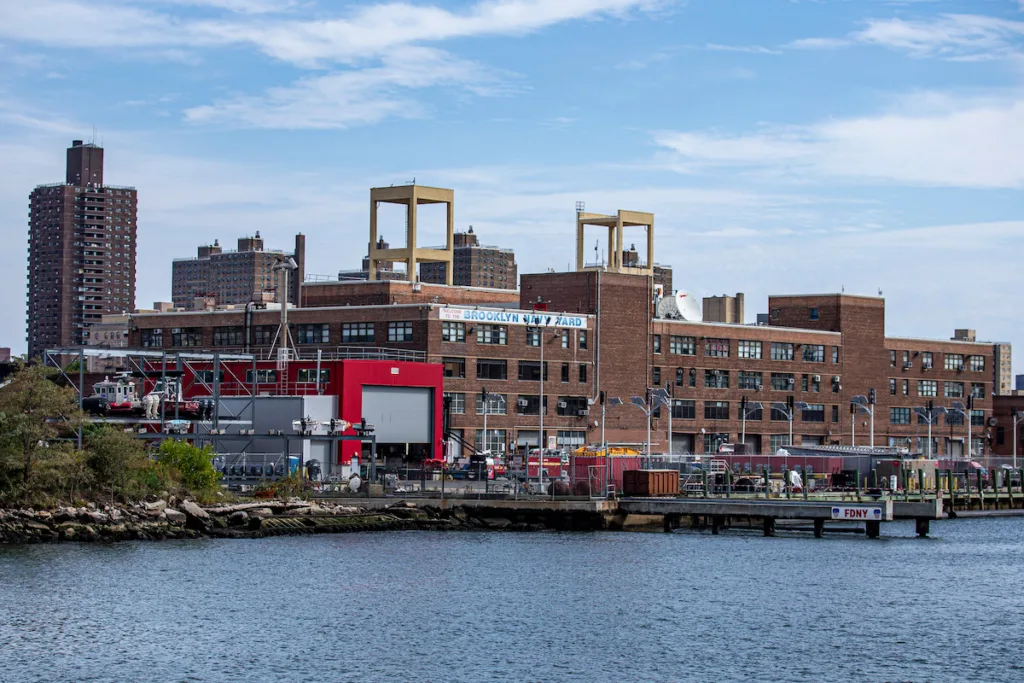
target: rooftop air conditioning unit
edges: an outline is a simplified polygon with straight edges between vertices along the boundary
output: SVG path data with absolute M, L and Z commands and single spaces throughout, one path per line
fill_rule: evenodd
M 588 409 L 582 409 L 578 411 L 578 415 L 581 416 L 586 416 L 590 413 Z
M 909 361 L 907 361 L 903 363 L 903 369 L 906 370 L 910 369 L 912 367 L 912 363 Z
M 518 399 L 517 404 L 518 406 L 526 408 L 530 403 L 525 399 Z
M 841 379 L 840 376 L 833 376 L 832 381 L 834 383 L 839 383 Z
M 821 380 L 821 376 L 819 375 L 814 375 L 813 377 L 813 381 L 816 382 L 820 382 Z
M 965 365 L 963 364 L 959 364 L 956 368 L 957 372 L 961 372 L 965 370 Z
M 567 402 L 561 401 L 557 402 L 557 407 L 563 409 L 567 407 Z

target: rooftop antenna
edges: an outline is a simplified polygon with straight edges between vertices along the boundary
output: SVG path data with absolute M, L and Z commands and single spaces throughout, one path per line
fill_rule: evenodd
M 576 211 L 577 215 L 581 214 L 585 209 L 585 202 L 581 201 L 577 201 L 575 205 L 576 207 Z
M 881 288 L 879 288 L 878 291 L 878 295 L 880 298 L 883 294 L 883 292 Z

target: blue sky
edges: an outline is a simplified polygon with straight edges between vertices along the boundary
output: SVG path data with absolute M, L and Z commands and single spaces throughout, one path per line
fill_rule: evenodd
M 192 256 L 197 244 L 261 231 L 270 246 L 287 247 L 298 230 L 307 234 L 310 272 L 328 275 L 356 266 L 366 249 L 369 187 L 410 181 L 456 189 L 456 226 L 474 225 L 484 242 L 515 247 L 521 271 L 565 269 L 573 258 L 575 201 L 584 201 L 588 211 L 642 210 L 656 213 L 656 260 L 674 266 L 676 286 L 700 295 L 746 292 L 748 319 L 767 308 L 767 294 L 834 291 L 886 295 L 890 335 L 948 337 L 955 327 L 975 327 L 982 338 L 1024 343 L 1024 324 L 1018 314 L 1024 231 L 1024 5 L 1016 0 L 429 0 L 414 3 L 288 0 L 11 0 L 0 26 L 0 220 L 15 256 L 0 283 L 11 294 L 0 303 L 1 343 L 23 351 L 27 195 L 34 185 L 63 179 L 64 149 L 73 138 L 95 138 L 107 148 L 107 182 L 139 187 L 138 305 L 170 299 L 170 258 Z M 427 215 L 426 242 L 439 242 L 440 222 Z M 398 242 L 397 220 L 388 217 L 383 236 Z

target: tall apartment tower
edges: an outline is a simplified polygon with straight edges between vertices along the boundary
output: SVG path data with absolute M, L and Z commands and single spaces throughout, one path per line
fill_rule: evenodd
M 87 345 L 89 338 L 89 326 L 100 322 L 103 316 L 133 310 L 135 306 L 137 223 L 137 193 L 135 188 L 105 185 L 103 175 L 104 149 L 76 139 L 67 151 L 66 177 L 65 182 L 38 186 L 30 194 L 27 312 L 27 344 L 30 359 L 48 348 Z
M 472 226 L 469 226 L 468 232 L 454 232 L 453 285 L 506 289 L 518 289 L 517 266 L 513 250 L 495 246 L 481 245 Z M 442 262 L 420 263 L 419 273 L 421 281 L 426 283 L 445 284 L 447 264 Z
M 294 249 L 290 254 L 283 250 L 267 250 L 258 230 L 255 235 L 238 238 L 236 250 L 224 250 L 217 239 L 212 245 L 198 246 L 196 258 L 175 259 L 172 263 L 172 299 L 175 307 L 187 310 L 202 310 L 209 305 L 243 305 L 249 302 L 280 301 L 277 290 L 279 275 L 273 268 L 279 261 L 291 256 L 300 268 L 290 272 L 289 299 L 296 306 L 301 299 L 301 286 L 304 279 L 305 236 L 300 233 L 295 236 Z

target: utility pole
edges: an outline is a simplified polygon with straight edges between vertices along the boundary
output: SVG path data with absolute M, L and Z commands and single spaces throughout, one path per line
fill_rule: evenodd
M 670 380 L 666 384 L 666 393 L 668 393 L 668 432 L 667 436 L 668 444 L 668 451 L 667 455 L 671 457 L 673 450 L 673 432 L 672 428 L 673 412 L 672 384 Z

